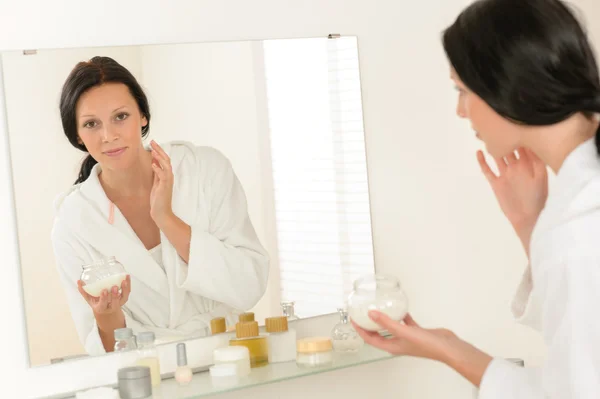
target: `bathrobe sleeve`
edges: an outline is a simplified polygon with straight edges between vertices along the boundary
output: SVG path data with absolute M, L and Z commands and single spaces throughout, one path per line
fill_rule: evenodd
M 90 355 L 100 355 L 106 353 L 99 334 L 93 311 L 88 303 L 81 295 L 77 286 L 77 282 L 80 278 L 83 265 L 89 263 L 90 259 L 80 247 L 78 240 L 57 219 L 52 230 L 52 242 L 58 273 L 66 295 L 70 311 L 80 340 L 86 352 Z M 143 325 L 134 319 L 127 310 L 123 309 L 125 315 L 126 327 L 132 328 L 136 332 L 145 330 Z
M 197 149 L 200 200 L 205 203 L 197 205 L 207 211 L 209 220 L 207 229 L 205 223 L 191 226 L 191 236 L 189 262 L 187 266 L 178 268 L 177 282 L 180 287 L 199 295 L 228 305 L 236 309 L 246 310 L 251 308 L 260 300 L 266 289 L 269 271 L 269 258 L 259 240 L 249 217 L 245 193 L 228 159 L 215 149 Z
M 540 292 L 544 340 L 547 346 L 547 355 L 545 364 L 539 368 L 522 368 L 501 359 L 494 359 L 485 371 L 480 387 L 479 399 L 567 399 L 575 399 L 600 398 L 600 319 L 597 314 L 597 308 L 600 303 L 600 265 L 598 260 L 580 255 L 571 255 L 564 261 L 541 269 L 535 283 Z

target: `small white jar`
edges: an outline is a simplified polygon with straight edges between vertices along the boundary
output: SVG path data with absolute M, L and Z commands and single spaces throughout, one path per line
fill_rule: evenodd
M 228 387 L 236 385 L 239 382 L 238 365 L 234 363 L 225 363 L 214 365 L 208 369 L 209 371 L 213 385 L 216 387 Z
M 302 339 L 297 341 L 297 353 L 296 362 L 299 367 L 317 367 L 328 366 L 333 363 L 333 348 L 331 339 L 328 337 L 315 337 Z
M 248 348 L 244 346 L 227 346 L 229 347 L 218 348 L 214 350 L 213 355 L 214 365 L 229 364 L 236 364 L 238 368 L 237 374 L 241 377 L 245 377 L 249 375 L 251 370 L 250 355 Z

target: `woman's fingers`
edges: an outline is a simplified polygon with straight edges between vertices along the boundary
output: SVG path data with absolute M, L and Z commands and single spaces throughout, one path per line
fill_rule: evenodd
M 152 141 L 151 144 L 152 150 L 153 148 L 152 154 L 156 160 L 160 163 L 161 167 L 165 170 L 171 170 L 171 162 L 169 157 L 167 153 L 154 141 Z
M 87 293 L 83 288 L 83 282 L 80 280 L 77 281 L 78 290 L 84 299 L 89 303 L 91 302 L 92 298 L 92 296 Z
M 506 158 L 501 157 L 499 158 L 494 158 L 494 160 L 498 168 L 498 171 L 500 175 L 502 175 L 506 172 L 507 168 L 507 163 L 505 159 Z
M 393 320 L 388 316 L 382 312 L 374 311 L 370 311 L 369 316 L 372 320 L 384 329 L 396 337 L 401 338 L 405 338 L 408 332 L 407 326 L 398 321 Z
M 481 169 L 484 175 L 488 180 L 488 181 L 493 182 L 497 177 L 491 169 L 488 164 L 482 151 L 478 151 L 477 154 L 477 158 Z
M 403 320 L 406 325 L 416 327 L 420 327 L 420 325 L 414 320 L 410 314 L 407 314 Z
M 102 292 L 96 305 L 97 310 L 99 311 L 103 311 L 107 309 L 109 305 L 109 303 L 110 293 L 105 288 Z
M 121 287 L 121 298 L 120 303 L 122 307 L 128 300 L 129 296 L 131 292 L 131 282 L 130 275 L 127 275 L 126 279 L 122 282 Z
M 508 165 L 516 163 L 518 160 L 516 156 L 515 152 L 512 152 L 512 153 L 505 157 L 506 163 Z

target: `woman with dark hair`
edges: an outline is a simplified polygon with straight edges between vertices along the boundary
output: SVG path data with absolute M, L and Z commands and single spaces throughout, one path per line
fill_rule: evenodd
M 540 368 L 522 368 L 500 358 L 493 358 L 465 342 L 447 329 L 423 329 L 409 315 L 401 322 L 391 320 L 384 314 L 373 312 L 371 318 L 394 335 L 390 340 L 355 326 L 366 342 L 394 354 L 412 355 L 444 362 L 479 387 L 479 397 L 483 399 L 534 398 L 600 398 L 600 322 L 596 311 L 600 301 L 600 125 L 600 83 L 596 61 L 585 32 L 567 5 L 559 0 L 480 0 L 467 7 L 444 33 L 443 44 L 450 66 L 450 74 L 458 89 L 458 117 L 467 118 L 497 164 L 499 176 L 492 172 L 481 152 L 476 157 L 495 194 L 501 208 L 521 240 L 530 261 L 512 304 L 512 311 L 516 318 L 542 332 L 548 350 L 545 364 Z M 546 165 L 557 175 L 556 190 L 548 199 L 548 179 Z
M 161 146 L 152 141 L 148 148 L 142 142 L 149 132 L 150 116 L 148 101 L 140 85 L 128 70 L 109 57 L 94 57 L 90 61 L 77 64 L 64 83 L 60 103 L 60 111 L 65 135 L 74 147 L 87 153 L 74 186 L 56 200 L 57 214 L 52 233 L 52 240 L 58 268 L 78 334 L 89 354 L 99 354 L 112 351 L 115 343 L 114 329 L 130 327 L 136 332 L 153 330 L 159 340 L 206 335 L 212 318 L 222 316 L 233 322 L 235 315 L 254 306 L 265 292 L 269 268 L 268 256 L 257 237 L 248 215 L 245 193 L 228 160 L 215 149 L 195 146 L 185 142 L 172 142 Z M 129 275 L 121 285 L 94 297 L 84 290 L 80 277 L 82 266 L 113 255 L 124 266 Z

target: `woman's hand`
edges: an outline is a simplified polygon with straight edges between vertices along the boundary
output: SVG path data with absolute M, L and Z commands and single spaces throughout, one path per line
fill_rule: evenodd
M 150 196 L 150 213 L 152 218 L 159 227 L 165 224 L 167 220 L 173 216 L 172 207 L 172 197 L 174 177 L 172 171 L 170 158 L 166 153 L 155 141 L 151 142 L 153 160 L 152 165 L 154 173 L 154 181 Z
M 479 386 L 484 373 L 493 358 L 458 338 L 454 333 L 446 329 L 426 329 L 419 326 L 409 314 L 404 318 L 403 323 L 392 320 L 385 314 L 373 310 L 369 314 L 371 319 L 392 334 L 392 338 L 384 338 L 379 333 L 363 330 L 352 321 L 353 326 L 366 343 L 370 345 L 395 355 L 405 355 L 429 359 L 445 363 L 457 371 L 475 385 Z
M 548 178 L 546 166 L 532 151 L 521 147 L 517 152 L 518 158 L 513 154 L 504 158 L 495 159 L 499 172 L 498 176 L 491 170 L 485 159 L 483 152 L 478 151 L 477 156 L 481 169 L 491 186 L 493 191 L 504 214 L 508 219 L 520 238 L 528 255 L 529 253 L 529 243 L 534 226 L 546 202 L 548 194 Z
M 113 286 L 111 292 L 105 289 L 101 293 L 100 297 L 95 297 L 87 293 L 83 288 L 84 284 L 80 279 L 77 283 L 79 292 L 82 296 L 91 307 L 95 315 L 100 316 L 109 315 L 120 312 L 121 308 L 128 300 L 131 290 L 131 280 L 129 274 L 121 284 L 121 293 L 119 293 L 119 289 L 117 286 Z
M 451 331 L 444 329 L 425 329 L 419 326 L 408 313 L 402 323 L 393 320 L 383 313 L 372 310 L 369 314 L 372 320 L 392 334 L 393 338 L 385 338 L 376 332 L 367 331 L 359 327 L 356 323 L 352 322 L 353 326 L 366 343 L 385 351 L 395 355 L 406 355 L 442 361 L 447 356 L 448 348 L 451 342 L 457 338 Z

